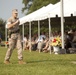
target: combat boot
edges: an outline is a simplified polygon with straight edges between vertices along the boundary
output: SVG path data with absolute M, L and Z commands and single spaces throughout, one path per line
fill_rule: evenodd
M 10 61 L 9 60 L 5 60 L 4 63 L 5 64 L 10 64 Z
M 19 60 L 18 63 L 21 64 L 25 64 L 27 63 L 22 60 Z
M 72 61 L 71 63 L 76 64 L 76 61 Z

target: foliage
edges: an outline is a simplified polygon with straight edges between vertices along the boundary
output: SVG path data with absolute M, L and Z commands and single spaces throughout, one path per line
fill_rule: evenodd
M 24 5 L 23 9 L 22 7 L 22 12 L 26 11 L 25 10 L 29 11 L 28 10 L 32 4 L 32 1 L 34 0 L 23 0 L 22 2 Z
M 24 61 L 28 62 L 27 63 L 26 65 L 19 65 L 18 63 L 17 54 L 16 52 L 18 51 L 14 50 L 12 56 L 11 55 L 11 60 L 10 60 L 12 64 L 8 65 L 6 65 L 3 63 L 6 51 L 7 51 L 7 48 L 0 47 L 0 75 L 76 75 L 76 65 L 71 63 L 71 62 L 76 60 L 76 54 L 69 54 L 57 55 L 51 54 L 51 55 L 48 53 L 39 53 L 36 51 L 37 52 L 33 51 L 32 52 L 26 51 L 23 52 L 24 57 Z
M 30 13 L 38 9 L 51 3 L 54 4 L 58 2 L 59 1 L 61 0 L 23 0 L 23 4 L 25 5 L 23 9 L 22 8 L 23 13 L 26 9 L 28 9 L 28 13 Z M 29 3 L 30 2 L 32 3 Z
M 65 30 L 68 30 L 66 31 L 72 30 L 70 29 L 76 30 L 76 25 L 74 24 L 70 25 L 66 25 L 64 26 Z
M 6 21 L 5 21 L 2 19 L 0 19 L 0 32 L 2 40 L 4 40 L 5 36 L 5 27 Z

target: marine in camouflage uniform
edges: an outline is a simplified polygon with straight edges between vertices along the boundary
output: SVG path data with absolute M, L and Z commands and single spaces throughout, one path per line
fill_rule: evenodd
M 8 38 L 9 42 L 9 47 L 6 53 L 5 59 L 4 62 L 5 64 L 9 64 L 11 62 L 9 60 L 13 51 L 16 46 L 18 50 L 17 49 L 18 56 L 19 64 L 25 64 L 25 62 L 23 62 L 22 48 L 21 41 L 21 37 L 19 31 L 19 19 L 17 18 L 18 14 L 18 10 L 17 9 L 13 9 L 15 10 L 12 10 L 12 17 L 11 17 L 8 19 L 6 27 L 8 28 L 8 32 L 9 40 Z

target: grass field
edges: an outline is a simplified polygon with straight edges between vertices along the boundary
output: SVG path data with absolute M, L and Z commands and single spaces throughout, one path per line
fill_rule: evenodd
M 4 59 L 7 49 L 5 48 L 0 47 L 0 75 L 76 75 L 76 64 L 72 64 L 71 62 L 76 60 L 76 54 L 71 54 L 57 55 L 46 53 L 39 53 L 35 51 L 30 52 L 28 51 L 23 51 L 24 61 L 28 62 L 26 63 L 28 64 L 23 65 L 19 65 L 18 63 L 17 54 L 16 50 L 14 50 L 12 56 L 10 60 L 12 63 L 13 64 L 7 65 L 6 65 L 3 63 Z

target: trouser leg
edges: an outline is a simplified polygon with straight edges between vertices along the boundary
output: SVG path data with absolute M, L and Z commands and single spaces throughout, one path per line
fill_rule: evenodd
M 6 53 L 5 60 L 9 60 L 11 56 L 12 52 L 15 47 L 16 43 L 16 40 L 10 39 L 9 40 L 9 47 Z
M 18 60 L 23 60 L 22 49 L 21 40 L 19 38 L 17 41 L 17 47 L 18 51 L 17 49 L 18 56 Z

